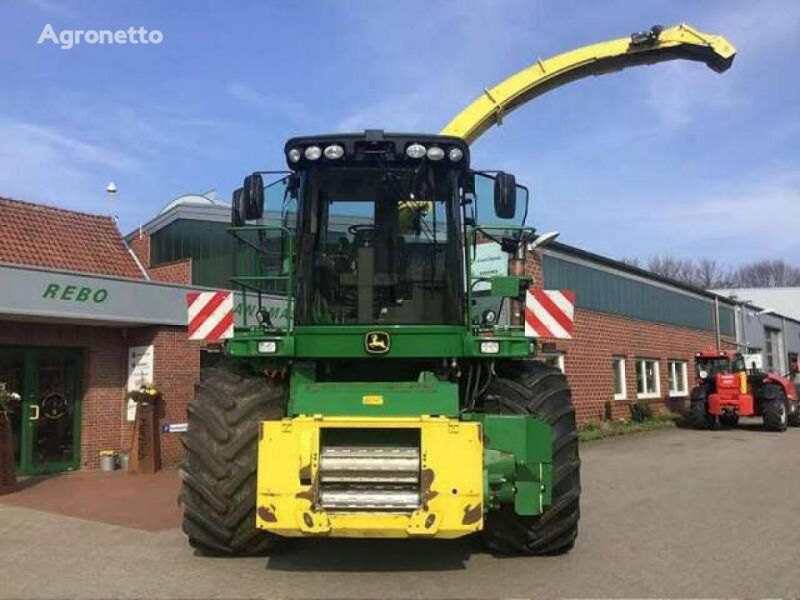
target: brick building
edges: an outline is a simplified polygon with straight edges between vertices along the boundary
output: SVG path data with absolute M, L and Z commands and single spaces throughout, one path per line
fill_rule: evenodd
M 19 472 L 34 473 L 96 467 L 99 450 L 131 448 L 131 414 L 126 391 L 144 377 L 161 389 L 165 403 L 161 425 L 185 423 L 185 411 L 202 362 L 208 358 L 203 349 L 185 339 L 185 295 L 191 289 L 224 287 L 231 272 L 233 246 L 225 232 L 230 216 L 230 207 L 199 195 L 179 199 L 146 224 L 122 239 L 112 219 L 0 198 L 0 226 L 10 234 L 0 241 L 0 381 L 24 396 L 14 415 Z M 736 345 L 739 306 L 736 301 L 660 278 L 645 271 L 565 245 L 554 243 L 528 257 L 527 266 L 538 287 L 575 290 L 577 299 L 576 332 L 572 340 L 541 340 L 542 358 L 564 370 L 570 380 L 580 422 L 601 420 L 609 409 L 615 417 L 629 416 L 629 403 L 638 400 L 679 409 L 686 402 L 693 379 L 693 353 L 701 348 Z M 172 466 L 180 462 L 181 450 L 176 433 L 161 433 L 163 463 Z M 237 321 L 253 308 L 238 302 Z
M 99 452 L 104 449 L 130 449 L 133 413 L 128 408 L 127 389 L 138 385 L 137 373 L 159 387 L 163 394 L 162 424 L 185 421 L 185 409 L 199 371 L 200 352 L 185 341 L 185 287 L 155 282 L 126 245 L 111 218 L 0 198 L 0 224 L 5 234 L 0 240 L 0 383 L 23 398 L 11 411 L 19 473 L 43 473 L 96 467 Z M 163 433 L 161 442 L 164 464 L 177 465 L 182 453 L 176 434 Z
M 572 340 L 541 340 L 544 359 L 565 371 L 572 388 L 579 421 L 583 423 L 604 419 L 609 407 L 614 418 L 629 417 L 629 405 L 635 401 L 644 401 L 665 409 L 680 410 L 685 407 L 694 377 L 694 354 L 697 350 L 713 347 L 736 347 L 733 305 L 719 299 L 716 295 L 655 276 L 649 272 L 562 244 L 552 244 L 528 260 L 529 273 L 546 289 L 573 289 L 576 293 L 575 335 Z

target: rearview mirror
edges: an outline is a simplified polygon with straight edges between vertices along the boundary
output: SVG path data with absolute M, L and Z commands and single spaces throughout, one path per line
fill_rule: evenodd
M 264 206 L 264 186 L 262 176 L 258 173 L 253 173 L 245 178 L 243 187 L 234 191 L 232 206 L 233 222 L 235 226 L 243 226 L 247 221 L 259 219 L 263 216 Z
M 498 172 L 495 178 L 494 187 L 494 201 L 495 213 L 498 218 L 505 219 L 510 219 L 514 218 L 516 210 L 516 184 L 514 175 L 502 172 Z
M 246 211 L 242 201 L 243 192 L 243 188 L 238 188 L 233 192 L 231 206 L 231 222 L 234 227 L 238 227 L 244 225 L 246 220 Z

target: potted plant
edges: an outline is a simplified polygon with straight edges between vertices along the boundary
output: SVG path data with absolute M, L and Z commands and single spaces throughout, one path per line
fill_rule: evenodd
M 160 393 L 157 389 L 154 384 L 150 383 L 151 384 L 142 384 L 138 389 L 128 392 L 128 397 L 138 404 L 155 404 L 160 397 Z
M 16 479 L 11 423 L 8 413 L 13 404 L 18 403 L 21 399 L 20 395 L 16 393 L 8 391 L 6 382 L 0 382 L 0 493 L 6 493 L 11 491 L 15 487 Z
M 110 449 L 106 449 L 99 452 L 99 460 L 100 470 L 106 472 L 114 471 L 116 467 L 116 461 L 118 454 L 117 450 Z

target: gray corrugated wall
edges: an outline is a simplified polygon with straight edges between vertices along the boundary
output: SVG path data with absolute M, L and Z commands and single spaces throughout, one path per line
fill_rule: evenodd
M 576 300 L 578 307 L 598 312 L 613 314 L 653 322 L 679 326 L 714 332 L 714 308 L 713 301 L 692 296 L 602 270 L 575 263 L 550 255 L 544 255 L 542 259 L 544 286 L 548 289 L 573 289 L 576 293 Z M 726 306 L 720 306 L 720 328 L 723 335 L 735 335 L 733 310 Z

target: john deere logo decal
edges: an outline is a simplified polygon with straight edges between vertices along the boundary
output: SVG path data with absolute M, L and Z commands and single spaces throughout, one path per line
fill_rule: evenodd
M 387 353 L 390 349 L 390 338 L 388 333 L 379 331 L 367 333 L 365 337 L 365 348 L 368 353 L 373 354 L 382 354 Z

